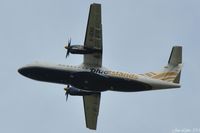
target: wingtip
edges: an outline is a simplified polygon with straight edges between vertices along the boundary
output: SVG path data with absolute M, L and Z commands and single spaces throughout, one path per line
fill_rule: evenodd
M 99 3 L 92 3 L 91 6 L 93 5 L 100 6 L 102 5 Z

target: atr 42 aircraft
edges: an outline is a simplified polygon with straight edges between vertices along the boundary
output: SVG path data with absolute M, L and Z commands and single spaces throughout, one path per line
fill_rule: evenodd
M 90 129 L 96 130 L 97 122 L 99 111 L 101 92 L 108 91 L 133 92 L 153 90 L 174 88 L 178 88 L 181 86 L 179 85 L 182 65 L 182 46 L 174 46 L 167 64 L 162 71 L 158 72 L 150 72 L 142 74 L 133 74 L 122 72 L 113 71 L 106 68 L 102 66 L 102 54 L 103 50 L 102 41 L 102 35 L 101 12 L 101 4 L 91 4 L 89 14 L 84 45 L 71 45 L 71 41 L 68 42 L 68 46 L 66 46 L 67 52 L 66 57 L 69 53 L 76 54 L 83 54 L 84 58 L 82 64 L 77 66 L 65 65 L 58 65 L 42 63 L 37 62 L 23 67 L 18 70 L 19 73 L 29 78 L 40 81 L 63 84 L 68 86 L 64 89 L 66 92 L 66 99 L 68 96 L 68 94 L 75 96 L 83 96 L 84 110 L 85 111 L 86 127 Z

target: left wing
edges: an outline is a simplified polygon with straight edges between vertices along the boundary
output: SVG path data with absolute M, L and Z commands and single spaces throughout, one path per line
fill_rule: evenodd
M 100 101 L 101 93 L 97 94 L 94 94 L 86 96 L 83 96 L 84 105 L 85 115 L 86 123 L 86 127 L 90 129 L 96 130 L 97 124 L 97 120 L 99 111 Z
M 86 33 L 85 37 L 84 46 L 88 48 L 95 49 L 99 49 L 101 52 L 90 54 L 85 54 L 84 57 L 84 65 L 90 66 L 93 67 L 101 67 L 102 63 L 102 32 L 101 15 L 101 5 L 99 4 L 94 4 L 96 3 L 92 4 L 91 3 L 89 14 L 87 25 Z

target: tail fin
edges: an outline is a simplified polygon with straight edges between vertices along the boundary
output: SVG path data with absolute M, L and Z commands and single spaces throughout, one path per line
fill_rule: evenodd
M 172 49 L 169 60 L 168 61 L 168 65 L 171 65 L 176 66 L 182 63 L 182 47 L 180 46 L 174 46 Z
M 166 74 L 163 78 L 163 80 L 170 81 L 174 83 L 180 83 L 180 79 L 182 66 L 182 47 L 180 46 L 174 46 L 172 49 L 170 57 L 168 61 L 168 65 L 166 66 L 165 67 L 164 71 Z M 174 73 L 171 76 L 166 73 Z
M 157 79 L 163 80 L 169 82 L 177 83 L 178 84 L 180 83 L 180 79 L 182 66 L 182 47 L 180 46 L 174 46 L 172 49 L 168 62 L 167 66 L 165 66 L 163 71 L 161 72 L 151 72 L 143 74 L 145 76 L 146 76 Z

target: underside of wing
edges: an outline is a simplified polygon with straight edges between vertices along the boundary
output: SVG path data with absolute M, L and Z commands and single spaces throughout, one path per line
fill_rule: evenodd
M 90 49 L 96 49 L 100 51 L 100 52 L 89 54 L 85 54 L 84 57 L 84 64 L 88 66 L 95 67 L 101 67 L 102 63 L 102 32 L 101 15 L 101 5 L 99 4 L 94 4 L 96 3 L 92 4 L 91 3 L 89 14 L 87 25 L 86 33 L 85 37 L 84 46 Z
M 100 101 L 101 94 L 99 93 L 100 94 L 95 94 L 84 96 L 83 97 L 84 107 L 85 115 L 86 123 L 86 127 L 90 129 L 96 130 L 97 124 L 98 115 L 99 111 Z

